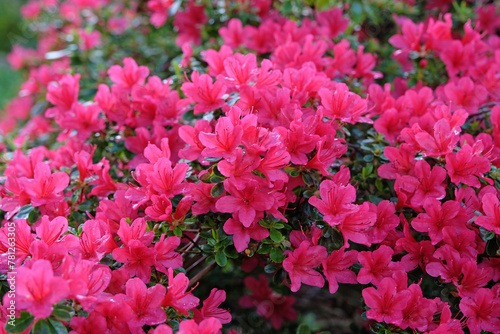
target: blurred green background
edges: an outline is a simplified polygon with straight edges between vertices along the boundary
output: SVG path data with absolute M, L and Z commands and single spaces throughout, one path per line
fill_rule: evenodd
M 22 0 L 0 0 L 0 110 L 4 108 L 5 103 L 16 95 L 22 80 L 21 73 L 12 70 L 6 60 L 6 56 L 10 51 L 13 44 L 27 42 L 22 25 L 20 13 L 20 7 L 26 2 Z

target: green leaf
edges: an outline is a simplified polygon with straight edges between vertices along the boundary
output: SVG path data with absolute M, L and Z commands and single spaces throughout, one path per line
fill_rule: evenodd
M 300 324 L 297 329 L 296 334 L 311 334 L 311 331 L 307 324 Z
M 30 224 L 34 224 L 38 219 L 40 215 L 40 212 L 38 208 L 36 208 L 30 212 L 28 217 L 28 221 Z
M 307 191 L 304 191 L 303 196 L 306 198 L 310 198 L 314 196 L 314 192 L 309 190 L 305 190 Z
M 261 244 L 258 249 L 257 252 L 257 253 L 262 254 L 266 254 L 270 253 L 271 249 L 273 248 L 272 245 L 268 244 Z
M 372 174 L 373 170 L 373 163 L 372 165 L 371 163 L 362 168 L 362 175 L 363 179 L 365 179 L 369 177 Z
M 220 267 L 225 267 L 227 263 L 227 259 L 226 255 L 222 252 L 219 252 L 215 254 L 215 259 L 217 263 Z
M 17 215 L 14 216 L 14 219 L 28 219 L 29 215 L 34 209 L 31 205 L 32 204 L 27 204 L 22 207 Z
M 495 232 L 489 231 L 485 234 L 484 238 L 487 240 L 492 240 L 495 236 L 497 234 L 493 233 Z
M 52 328 L 51 329 L 51 333 L 58 334 L 67 334 L 68 332 L 66 328 L 61 322 L 57 320 L 52 318 L 48 318 L 49 324 Z
M 211 195 L 212 197 L 217 198 L 221 196 L 224 192 L 224 184 L 222 183 L 218 183 L 214 185 L 211 190 Z
M 487 241 L 486 248 L 486 254 L 490 256 L 495 256 L 497 252 L 499 249 L 499 245 L 496 238 L 494 238 L 492 239 Z
M 213 238 L 212 237 L 212 236 L 211 232 L 207 231 L 202 231 L 201 233 L 200 231 L 200 236 L 205 239 Z
M 272 264 L 268 264 L 264 267 L 264 271 L 269 274 L 272 273 L 276 272 L 279 268 L 278 266 Z
M 365 155 L 363 158 L 364 161 L 367 162 L 372 162 L 374 160 L 374 156 L 370 154 L 371 155 Z
M 351 15 L 353 21 L 358 24 L 361 24 L 364 19 L 364 17 L 363 6 L 358 2 L 353 2 L 351 5 L 350 11 L 350 15 Z
M 278 230 L 272 229 L 268 232 L 270 232 L 270 238 L 275 242 L 281 242 L 284 238 L 281 233 Z
M 205 160 L 211 162 L 217 162 L 221 160 L 223 159 L 219 157 L 216 158 L 212 157 L 205 157 Z
M 277 263 L 282 263 L 284 259 L 284 256 L 282 252 L 279 248 L 273 248 L 270 253 L 270 256 L 271 260 Z
M 271 226 L 268 221 L 267 221 L 263 219 L 262 218 L 259 222 L 260 225 L 266 228 L 270 228 Z
M 71 320 L 75 313 L 74 309 L 71 307 L 67 305 L 56 305 L 53 310 L 52 315 L 56 318 L 63 321 L 68 322 Z
M 92 205 L 93 204 L 89 201 L 84 201 L 86 202 L 81 203 L 77 206 L 77 210 L 85 212 L 89 210 L 90 210 L 90 209 Z
M 44 319 L 41 319 L 37 321 L 31 330 L 31 332 L 29 333 L 36 334 L 53 334 L 56 332 L 51 331 L 52 327 L 48 322 L 48 321 Z
M 216 175 L 214 175 L 209 178 L 210 183 L 218 183 L 224 181 L 224 178 L 220 177 Z
M 224 250 L 224 255 L 225 253 L 226 257 L 234 259 L 238 258 L 239 254 L 234 247 L 226 247 Z
M 29 328 L 29 327 L 33 322 L 35 318 L 29 312 L 23 311 L 22 311 L 19 318 L 15 318 L 15 319 L 11 321 L 9 317 L 5 326 L 5 329 L 7 333 L 19 333 L 23 332 Z
M 182 236 L 182 230 L 183 229 L 179 228 L 179 226 L 176 226 L 173 230 L 174 235 L 180 237 Z
M 328 3 L 331 1 L 327 0 L 316 0 L 315 3 L 315 7 L 320 10 L 327 9 L 328 9 L 330 4 Z
M 218 166 L 217 164 L 213 166 L 213 174 L 222 178 L 225 178 L 223 174 L 219 171 Z
M 302 176 L 304 183 L 308 186 L 313 186 L 315 182 L 315 180 L 313 176 L 309 174 L 303 174 Z

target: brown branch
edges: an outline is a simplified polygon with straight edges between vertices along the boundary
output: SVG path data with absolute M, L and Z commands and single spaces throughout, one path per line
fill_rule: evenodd
M 489 102 L 479 107 L 477 113 L 471 114 L 468 117 L 468 119 L 472 120 L 490 112 L 492 107 L 493 107 L 500 104 L 493 102 Z
M 186 270 L 186 272 L 188 272 L 195 268 L 195 267 L 207 258 L 208 256 L 204 255 L 206 256 L 203 256 L 190 265 Z
M 216 266 L 216 263 L 214 262 L 212 263 L 206 267 L 196 275 L 190 280 L 188 288 L 192 287 L 194 285 L 210 271 Z
M 197 240 L 194 240 L 188 236 L 183 234 L 182 238 L 183 237 L 184 237 L 191 241 L 197 249 L 198 248 L 202 253 L 203 251 L 200 247 L 197 242 L 199 235 L 198 235 L 194 238 Z

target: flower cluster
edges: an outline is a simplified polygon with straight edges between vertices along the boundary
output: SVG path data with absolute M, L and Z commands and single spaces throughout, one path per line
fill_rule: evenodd
M 380 333 L 500 333 L 500 38 L 495 34 L 500 27 L 495 5 L 450 7 L 447 1 L 389 2 L 401 14 L 387 18 L 394 22 L 391 33 L 370 34 L 369 25 L 382 24 L 371 11 L 384 12 L 376 3 L 337 7 L 328 2 L 249 0 L 214 3 L 207 1 L 30 0 L 21 11 L 40 34 L 37 50 L 15 46 L 8 59 L 13 68 L 25 70 L 26 78 L 17 96 L 6 106 L 0 122 L 2 160 L 0 186 L 0 273 L 12 271 L 8 222 L 16 224 L 15 264 L 18 283 L 15 300 L 18 328 L 7 324 L 10 295 L 3 293 L 0 324 L 9 333 L 187 333 L 237 333 L 291 331 L 299 318 L 299 333 L 325 329 L 298 316 L 315 310 L 314 300 L 357 295 L 350 327 Z M 262 319 L 262 328 L 252 328 L 255 319 Z

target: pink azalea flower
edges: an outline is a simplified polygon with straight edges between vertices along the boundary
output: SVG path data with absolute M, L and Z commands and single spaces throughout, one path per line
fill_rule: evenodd
M 398 226 L 400 222 L 399 218 L 395 214 L 395 207 L 393 203 L 389 201 L 385 200 L 376 206 L 372 203 L 370 203 L 370 211 L 376 212 L 377 216 L 375 223 L 369 228 L 367 238 L 370 243 L 375 244 L 383 242 L 390 233 Z
M 413 172 L 416 163 L 415 158 L 415 152 L 411 146 L 407 144 L 402 144 L 399 149 L 389 146 L 385 148 L 384 155 L 392 162 L 384 164 L 378 168 L 377 172 L 380 177 L 387 179 L 396 179 L 397 175 L 407 175 Z
M 54 276 L 50 262 L 45 260 L 38 260 L 33 263 L 31 268 L 23 267 L 19 268 L 16 285 L 17 305 L 22 309 L 26 310 L 38 318 L 45 318 L 51 315 L 52 311 L 52 305 L 66 298 L 69 294 L 69 290 L 67 282 L 61 278 Z
M 373 123 L 370 119 L 362 116 L 368 112 L 367 107 L 367 101 L 363 99 L 358 95 L 349 91 L 347 85 L 339 83 L 334 86 L 334 92 L 326 88 L 319 89 L 318 95 L 321 97 L 321 104 L 325 107 L 324 116 L 332 119 L 336 119 L 353 124 L 360 122 Z
M 50 168 L 46 163 L 41 162 L 36 165 L 34 173 L 34 179 L 21 179 L 22 185 L 23 183 L 26 192 L 30 197 L 32 206 L 36 207 L 61 201 L 63 198 L 60 193 L 69 185 L 69 175 L 63 172 L 51 173 Z
M 252 291 L 252 294 L 243 296 L 239 301 L 239 306 L 246 308 L 251 308 L 255 307 L 258 314 L 266 319 L 270 319 L 272 325 L 276 330 L 280 329 L 284 320 L 292 321 L 297 318 L 297 312 L 293 309 L 293 305 L 295 302 L 295 298 L 291 296 L 283 296 L 273 291 L 270 287 L 265 275 L 261 274 L 258 279 L 251 277 L 246 277 L 244 281 L 246 287 Z
M 446 304 L 441 312 L 440 322 L 438 327 L 435 330 L 429 331 L 429 334 L 463 334 L 462 326 L 461 322 L 457 319 L 453 319 L 450 309 L 450 305 Z
M 225 301 L 226 297 L 226 292 L 223 290 L 212 289 L 208 298 L 204 300 L 203 305 L 199 310 L 197 309 L 194 310 L 194 317 L 195 321 L 199 324 L 205 319 L 211 318 L 215 318 L 219 320 L 223 324 L 228 324 L 231 320 L 231 314 L 227 310 L 219 308 L 220 304 Z
M 409 225 L 407 221 L 403 219 L 404 238 L 401 238 L 396 241 L 396 252 L 399 252 L 399 250 L 403 250 L 409 253 L 404 255 L 401 260 L 401 264 L 405 270 L 409 271 L 414 269 L 420 266 L 425 269 L 426 264 L 434 260 L 433 255 L 435 248 L 429 240 L 425 240 L 417 242 L 411 234 Z
M 216 318 L 208 318 L 204 320 L 198 325 L 195 320 L 185 320 L 180 323 L 179 328 L 179 334 L 216 334 L 221 333 L 220 330 L 222 326 L 221 322 Z
M 212 78 L 206 74 L 199 75 L 195 70 L 191 77 L 192 82 L 187 82 L 183 84 L 181 88 L 185 95 L 196 103 L 194 110 L 194 114 L 204 113 L 215 110 L 223 106 L 225 102 L 222 97 L 226 92 L 226 86 L 220 81 L 212 82 Z
M 138 66 L 134 59 L 130 58 L 123 59 L 124 67 L 117 65 L 112 66 L 108 71 L 108 74 L 111 80 L 116 84 L 126 89 L 130 89 L 136 85 L 140 85 L 144 84 L 146 78 L 149 74 L 149 69 L 145 66 Z
M 215 129 L 215 133 L 210 133 L 200 132 L 198 136 L 200 141 L 206 148 L 200 153 L 205 157 L 218 157 L 231 158 L 234 156 L 234 152 L 237 146 L 241 144 L 243 130 L 240 125 L 234 125 L 229 117 L 221 117 L 217 122 Z
M 99 31 L 95 30 L 89 33 L 85 30 L 81 30 L 77 33 L 79 34 L 80 42 L 80 50 L 84 51 L 93 49 L 101 44 L 101 34 Z
M 309 199 L 309 203 L 318 209 L 324 216 L 325 222 L 332 226 L 339 225 L 347 214 L 357 211 L 357 205 L 352 204 L 356 198 L 356 189 L 351 185 L 341 186 L 330 180 L 325 180 L 320 185 L 320 193 L 321 199 L 314 196 Z
M 86 311 L 93 309 L 96 304 L 98 299 L 105 296 L 104 290 L 108 287 L 111 279 L 111 271 L 109 267 L 105 265 L 99 265 L 92 261 L 82 260 L 73 261 L 70 257 L 66 257 L 62 265 L 63 267 L 63 277 L 68 283 L 71 295 L 71 297 L 77 299 L 78 301 Z
M 159 241 L 155 243 L 156 259 L 155 268 L 159 271 L 165 274 L 169 274 L 167 268 L 177 269 L 176 268 L 182 267 L 183 259 L 181 255 L 175 251 L 180 244 L 180 238 L 176 237 L 169 237 L 165 238 L 165 234 L 162 234 Z
M 424 149 L 424 156 L 438 157 L 452 152 L 456 145 L 459 139 L 460 128 L 456 127 L 452 128 L 449 121 L 446 119 L 441 119 L 437 121 L 433 127 L 433 135 L 432 135 L 425 131 L 421 131 L 415 134 L 415 138 L 420 146 Z
M 134 313 L 134 317 L 128 320 L 128 323 L 131 328 L 140 328 L 146 325 L 155 325 L 163 323 L 166 321 L 166 315 L 164 311 L 160 306 L 166 293 L 166 288 L 159 284 L 157 284 L 149 288 L 138 278 L 130 279 L 130 280 L 126 284 L 126 295 L 118 295 L 124 302 L 128 304 Z
M 91 134 L 105 129 L 105 122 L 103 118 L 99 118 L 101 111 L 100 107 L 95 104 L 85 105 L 78 103 L 74 103 L 70 111 L 61 116 L 57 121 L 60 127 L 68 130 L 76 130 L 77 134 L 76 136 L 79 140 L 84 141 L 89 138 Z
M 328 256 L 326 249 L 322 246 L 312 246 L 309 242 L 305 241 L 301 243 L 300 247 L 291 252 L 283 262 L 283 268 L 288 272 L 292 284 L 291 289 L 292 292 L 296 292 L 300 289 L 301 283 L 322 288 L 325 282 L 323 276 L 318 272 L 313 269 L 320 265 Z
M 327 259 L 322 262 L 323 271 L 328 281 L 329 285 L 329 292 L 333 294 L 337 291 L 339 286 L 338 283 L 344 283 L 353 284 L 357 283 L 356 274 L 348 268 L 358 262 L 358 252 L 354 250 L 350 251 L 345 251 L 345 248 L 341 248 L 340 250 L 333 251 L 328 257 Z
M 241 21 L 238 19 L 231 19 L 228 23 L 227 27 L 223 27 L 219 29 L 219 33 L 221 37 L 222 37 L 224 41 L 224 45 L 228 45 L 231 49 L 235 49 L 244 44 L 248 36 L 248 30 L 243 28 Z
M 161 325 L 157 327 L 152 331 L 148 333 L 152 334 L 173 334 L 173 332 L 171 328 L 169 326 L 165 325 Z
M 147 175 L 147 179 L 152 188 L 159 194 L 163 194 L 169 197 L 181 193 L 183 185 L 181 184 L 184 180 L 189 166 L 185 163 L 178 163 L 172 170 L 172 164 L 170 160 L 164 157 L 158 160 L 153 166 L 153 170 Z
M 147 223 L 144 219 L 140 218 L 135 219 L 130 225 L 125 218 L 122 218 L 120 222 L 120 227 L 117 233 L 124 245 L 129 245 L 130 242 L 134 240 L 140 241 L 144 246 L 148 246 L 152 243 L 155 234 L 154 231 L 150 231 L 146 232 L 148 227 Z
M 387 277 L 382 279 L 378 285 L 378 289 L 371 287 L 367 288 L 362 291 L 362 294 L 366 304 L 370 309 L 365 313 L 369 319 L 373 319 L 379 322 L 394 323 L 401 321 L 403 313 L 402 312 L 405 306 L 406 306 L 411 295 L 410 291 L 406 290 L 398 291 L 396 283 L 393 278 Z
M 467 325 L 470 330 L 471 334 L 479 334 L 482 330 L 492 332 L 496 332 L 500 331 L 500 299 L 494 294 L 492 290 L 483 288 L 478 290 L 474 297 L 469 297 L 463 298 L 460 302 L 460 309 L 467 318 Z
M 78 101 L 80 74 L 76 74 L 73 76 L 69 75 L 65 75 L 62 79 L 59 80 L 57 85 L 49 85 L 47 88 L 47 100 L 56 106 L 58 108 L 52 108 L 47 110 L 46 117 L 55 117 L 57 118 L 62 115 L 62 113 L 71 109 L 73 104 Z
M 403 310 L 403 315 L 401 320 L 397 325 L 403 329 L 405 329 L 409 327 L 421 331 L 426 331 L 429 327 L 433 328 L 433 317 L 437 310 L 437 306 L 435 301 L 423 297 L 422 290 L 418 284 L 413 284 L 408 287 L 408 291 L 410 292 L 410 297 L 406 305 Z
M 209 74 L 214 77 L 215 77 L 225 71 L 224 66 L 224 60 L 233 54 L 232 49 L 226 45 L 222 45 L 219 51 L 211 49 L 204 51 L 201 53 L 205 60 L 208 64 L 209 68 Z
M 465 228 L 465 224 L 469 219 L 465 211 L 457 201 L 449 201 L 442 203 L 434 198 L 430 198 L 425 201 L 423 206 L 426 212 L 418 215 L 412 222 L 412 226 L 416 231 L 428 233 L 431 240 L 434 245 L 443 239 L 442 228 L 446 226 L 452 226 L 457 229 Z
M 371 242 L 369 239 L 369 232 L 375 224 L 377 217 L 376 213 L 370 211 L 370 207 L 367 201 L 361 205 L 356 206 L 356 210 L 348 213 L 344 216 L 339 226 L 339 228 L 342 233 L 346 246 L 349 240 L 359 244 L 370 246 Z
M 342 10 L 339 8 L 336 8 L 326 11 L 319 12 L 317 15 L 317 20 L 320 26 L 326 28 L 326 31 L 328 38 L 332 39 L 336 37 L 341 33 L 347 29 L 349 22 L 349 20 L 342 17 Z
M 94 310 L 89 314 L 89 318 L 91 318 L 93 323 L 94 322 L 100 325 L 103 321 L 98 319 L 100 318 L 105 321 L 108 332 L 113 333 L 127 333 L 131 332 L 131 328 L 128 325 L 128 321 L 134 318 L 134 313 L 130 306 L 126 303 L 122 302 L 118 303 L 112 298 L 104 299 L 99 301 Z M 94 314 L 93 319 L 90 316 Z
M 488 230 L 493 231 L 497 234 L 500 234 L 500 202 L 497 195 L 489 193 L 483 196 L 482 201 L 482 206 L 484 211 L 486 215 L 484 216 L 479 216 L 475 222 L 478 225 Z
M 212 128 L 207 120 L 202 119 L 197 121 L 194 127 L 187 125 L 181 126 L 179 129 L 179 136 L 188 146 L 184 148 L 179 152 L 179 156 L 184 159 L 191 160 L 198 160 L 204 165 L 209 163 L 203 159 L 202 152 L 205 148 L 205 145 L 200 141 L 199 136 L 200 132 L 207 133 L 212 133 Z
M 231 218 L 226 221 L 223 228 L 225 232 L 229 235 L 233 235 L 233 241 L 235 247 L 238 252 L 243 252 L 247 248 L 251 238 L 257 241 L 261 241 L 269 236 L 269 230 L 261 226 L 258 222 L 254 221 L 250 226 L 246 227 L 239 221 L 233 218 Z
M 385 277 L 391 277 L 394 272 L 400 268 L 400 264 L 392 261 L 392 257 L 395 251 L 386 245 L 381 245 L 378 249 L 372 252 L 368 251 L 364 251 L 359 253 L 358 257 L 360 264 L 364 267 L 360 269 L 357 279 L 359 283 L 364 284 L 372 283 L 377 286 Z
M 47 153 L 47 149 L 44 147 L 36 147 L 31 150 L 27 157 L 24 154 L 19 148 L 14 153 L 14 157 L 10 160 L 8 165 L 4 172 L 4 176 L 19 177 L 25 177 L 29 179 L 34 178 L 34 171 L 38 163 L 43 161 Z
M 250 227 L 259 213 L 271 209 L 274 204 L 274 200 L 270 200 L 270 198 L 265 196 L 269 194 L 268 192 L 260 188 L 257 182 L 248 183 L 244 188 L 240 190 L 236 187 L 233 184 L 230 180 L 224 181 L 225 189 L 231 194 L 226 196 L 220 197 L 216 204 L 216 211 L 237 214 L 237 217 L 244 227 Z
M 169 267 L 168 272 L 168 287 L 167 293 L 161 304 L 164 308 L 170 306 L 174 308 L 179 312 L 187 316 L 188 316 L 189 312 L 188 311 L 196 307 L 199 303 L 199 299 L 192 295 L 191 291 L 187 292 L 187 289 L 189 284 L 189 280 L 184 273 L 178 273 L 174 278 L 173 269 Z
M 140 240 L 133 239 L 128 242 L 128 244 L 121 248 L 117 248 L 113 250 L 112 255 L 115 260 L 124 264 L 123 269 L 129 272 L 130 276 L 138 276 L 144 283 L 149 283 L 151 275 L 151 267 L 156 263 L 156 250 L 146 247 Z
M 255 75 L 257 72 L 257 60 L 255 55 L 250 53 L 245 55 L 237 53 L 231 56 L 230 56 L 224 60 L 224 67 L 226 75 L 222 77 L 229 86 L 240 87 L 252 81 L 255 81 Z
M 288 128 L 281 127 L 277 127 L 274 129 L 281 137 L 290 156 L 291 163 L 298 165 L 307 165 L 308 161 L 307 155 L 313 151 L 320 136 L 308 134 L 305 127 L 305 126 L 301 119 L 297 118 L 291 122 Z
M 150 219 L 158 221 L 172 221 L 172 204 L 170 200 L 164 195 L 158 196 L 154 195 L 151 197 L 152 205 L 146 208 L 145 212 Z
M 152 0 L 147 3 L 148 8 L 152 13 L 150 20 L 151 24 L 157 28 L 158 28 L 164 25 L 168 17 L 168 11 L 174 2 L 171 0 Z
M 69 333 L 73 334 L 88 333 L 105 333 L 108 329 L 106 318 L 95 312 L 91 312 L 88 317 L 80 317 L 76 316 L 72 318 L 70 322 L 70 327 L 74 330 Z
M 68 231 L 68 222 L 66 218 L 62 217 L 57 217 L 50 221 L 48 216 L 43 216 L 40 223 L 36 229 L 36 235 L 49 246 L 53 244 L 58 241 L 61 236 Z

